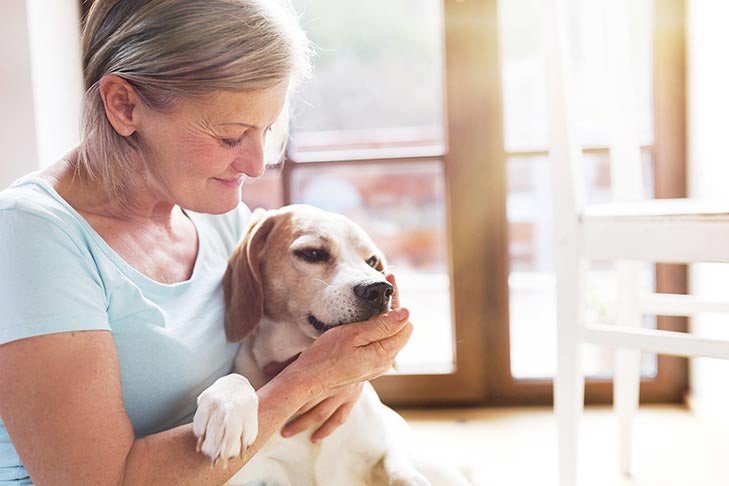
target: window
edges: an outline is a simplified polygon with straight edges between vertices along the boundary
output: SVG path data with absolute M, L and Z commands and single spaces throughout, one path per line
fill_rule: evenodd
M 400 372 L 377 380 L 376 387 L 389 403 L 549 403 L 554 365 L 554 328 L 552 232 L 542 51 L 541 4 L 540 0 L 478 0 L 474 1 L 402 0 L 387 2 L 387 16 L 378 2 L 294 0 L 305 28 L 318 47 L 317 75 L 302 94 L 293 125 L 293 138 L 285 165 L 244 190 L 244 198 L 253 206 L 275 207 L 285 203 L 305 202 L 343 213 L 358 221 L 384 249 L 400 281 L 404 301 L 411 309 L 417 332 L 401 355 Z M 683 6 L 680 0 L 642 0 L 631 3 L 631 28 L 635 57 L 635 91 L 640 104 L 639 127 L 648 179 L 644 191 L 657 197 L 680 196 L 685 185 L 683 147 Z M 610 179 L 602 102 L 604 59 L 601 2 L 571 1 L 570 6 L 583 116 L 587 186 L 594 201 L 609 198 Z M 676 400 L 685 386 L 685 360 L 648 356 L 644 360 L 645 389 L 653 400 Z M 610 262 L 595 262 L 590 283 L 593 313 L 603 318 L 615 288 Z M 610 354 L 594 352 L 587 360 L 593 379 L 586 387 L 588 401 L 609 399 Z M 645 284 L 666 291 L 680 291 L 685 285 L 685 268 L 675 266 L 646 267 Z M 673 329 L 685 328 L 685 320 L 658 318 L 645 324 Z
M 383 3 L 348 0 L 333 3 L 323 0 L 293 0 L 303 25 L 317 46 L 316 78 L 306 85 L 295 108 L 292 139 L 285 164 L 244 189 L 244 200 L 252 206 L 274 207 L 284 204 L 303 202 L 345 214 L 362 225 L 385 252 L 399 282 L 403 301 L 410 309 L 417 330 L 398 360 L 398 372 L 378 379 L 375 386 L 389 403 L 475 401 L 485 397 L 485 314 L 481 309 L 489 306 L 484 279 L 489 263 L 503 259 L 498 245 L 489 246 L 489 238 L 503 246 L 503 231 L 487 228 L 482 207 L 493 208 L 493 216 L 503 210 L 504 200 L 498 191 L 485 190 L 488 165 L 500 166 L 499 132 L 489 129 L 490 108 L 496 106 L 498 87 L 487 73 L 497 67 L 493 56 L 484 64 L 481 49 L 462 49 L 454 46 L 476 45 L 495 46 L 495 32 L 486 27 L 495 14 L 494 2 L 444 3 L 440 0 L 399 0 L 386 3 L 387 15 L 382 15 Z M 452 29 L 447 26 L 469 18 L 482 19 L 467 28 Z M 457 145 L 447 142 L 457 132 Z M 506 279 L 493 279 L 503 287 Z

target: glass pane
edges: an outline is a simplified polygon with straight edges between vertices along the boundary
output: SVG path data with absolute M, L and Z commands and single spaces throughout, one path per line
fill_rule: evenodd
M 513 376 L 520 379 L 552 377 L 555 371 L 556 307 L 554 269 L 554 233 L 549 159 L 545 156 L 509 157 L 507 164 L 508 189 L 507 204 L 507 216 L 509 227 L 510 274 L 509 278 L 511 367 Z M 586 316 L 588 322 L 611 323 L 615 321 L 614 309 L 617 296 L 617 277 L 613 265 L 608 262 L 592 262 L 587 283 L 587 297 L 588 305 Z M 593 202 L 610 200 L 610 179 L 607 152 L 583 155 L 588 200 Z M 592 377 L 609 377 L 612 372 L 612 351 L 590 347 L 585 350 L 585 372 Z M 642 287 L 652 291 L 655 287 L 653 266 L 646 263 L 642 276 Z M 654 376 L 656 371 L 656 356 L 645 353 L 643 357 L 643 375 Z M 643 151 L 646 180 L 651 181 L 653 172 L 650 153 Z M 644 326 L 655 328 L 655 317 L 645 317 Z M 651 197 L 653 192 L 646 187 L 646 196 Z
M 498 4 L 505 142 L 506 151 L 513 152 L 547 148 L 548 140 L 546 108 L 542 16 L 542 0 L 500 0 Z M 588 146 L 606 146 L 609 124 L 609 111 L 606 105 L 607 79 L 607 39 L 605 25 L 605 11 L 608 0 L 568 0 L 574 83 L 577 94 L 576 107 L 581 122 L 579 126 L 583 143 Z M 628 3 L 632 53 L 634 97 L 636 105 L 636 128 L 642 145 L 653 144 L 652 40 L 653 26 L 653 0 L 636 0 Z
M 293 122 L 295 152 L 341 149 L 355 150 L 386 146 L 441 145 L 443 140 L 442 17 L 440 0 L 394 0 L 386 2 L 365 2 L 357 0 L 293 0 L 294 6 L 302 16 L 301 23 L 317 47 L 315 60 L 316 76 L 306 83 L 298 101 Z
M 451 320 L 450 284 L 446 252 L 444 191 L 443 169 L 440 161 L 429 163 L 352 165 L 335 167 L 297 166 L 292 174 L 291 194 L 293 203 L 306 203 L 343 214 L 361 225 L 385 253 L 390 268 L 398 279 L 402 304 L 410 309 L 415 331 L 408 345 L 398 356 L 398 367 L 400 372 L 448 373 L 453 371 L 453 334 Z
M 267 209 L 272 209 L 281 207 L 284 203 L 283 194 L 283 187 L 281 179 L 281 174 L 280 169 L 268 168 L 261 177 L 253 180 L 247 179 L 242 189 L 242 201 L 247 204 L 251 210 L 260 207 Z

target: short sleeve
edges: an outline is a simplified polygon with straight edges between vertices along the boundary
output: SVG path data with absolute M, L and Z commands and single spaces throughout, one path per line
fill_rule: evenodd
M 73 228 L 64 228 L 61 221 L 55 221 L 40 215 L 14 209 L 0 210 L 0 344 L 32 336 L 62 332 L 86 330 L 109 330 L 106 293 L 93 257 L 84 240 L 73 232 Z

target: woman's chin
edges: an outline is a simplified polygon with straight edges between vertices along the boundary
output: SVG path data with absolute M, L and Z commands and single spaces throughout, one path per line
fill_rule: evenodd
M 217 194 L 204 200 L 182 201 L 181 207 L 198 213 L 215 214 L 223 214 L 233 210 L 239 205 L 241 195 L 240 191 L 234 191 L 236 194 Z

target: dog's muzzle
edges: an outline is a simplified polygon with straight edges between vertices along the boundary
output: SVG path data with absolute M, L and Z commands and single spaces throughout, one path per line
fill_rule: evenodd
M 335 323 L 324 323 L 311 314 L 308 317 L 308 321 L 318 332 L 322 333 L 334 327 L 355 322 L 360 322 L 368 320 L 377 315 L 386 311 L 390 308 L 390 301 L 394 291 L 393 286 L 387 282 L 370 282 L 355 285 L 352 290 L 357 298 L 357 305 L 353 312 L 348 312 L 347 317 Z

